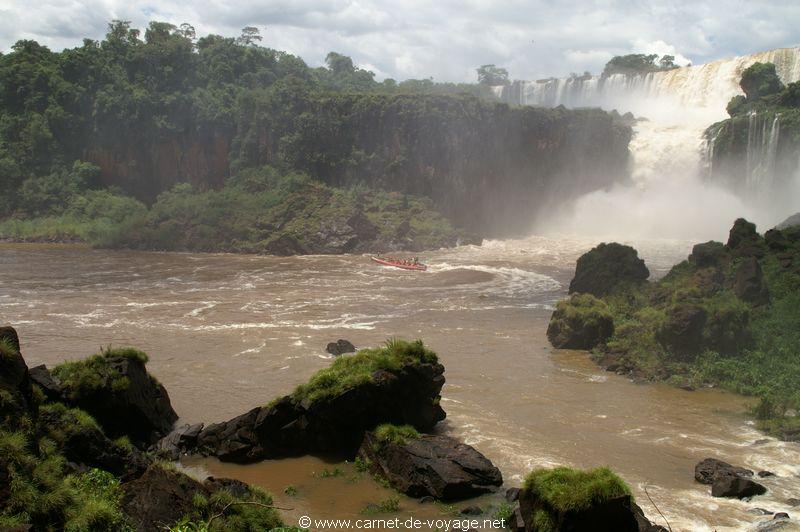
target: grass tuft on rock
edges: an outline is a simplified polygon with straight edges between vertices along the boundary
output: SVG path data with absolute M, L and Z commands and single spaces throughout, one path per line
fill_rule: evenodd
M 2 337 L 0 340 L 0 357 L 12 357 L 18 355 L 19 353 L 16 347 L 9 337 Z
M 331 366 L 315 373 L 307 383 L 297 387 L 291 396 L 296 402 L 307 401 L 311 403 L 332 398 L 358 386 L 372 381 L 374 373 L 378 371 L 399 371 L 404 365 L 426 363 L 430 364 L 438 362 L 438 357 L 434 352 L 426 348 L 420 339 L 412 342 L 396 339 L 390 339 L 380 348 L 364 349 L 351 356 L 342 356 L 336 359 Z
M 405 445 L 409 440 L 418 439 L 420 436 L 419 432 L 411 425 L 405 425 L 399 426 L 387 423 L 379 425 L 374 431 L 375 436 L 378 441 L 382 443 L 388 442 L 400 445 Z
M 125 358 L 145 364 L 148 360 L 148 356 L 140 350 L 131 347 L 103 348 L 100 353 L 78 361 L 65 362 L 54 367 L 51 372 L 61 383 L 65 388 L 70 399 L 75 400 L 88 396 L 105 386 L 108 381 L 114 391 L 121 391 L 125 389 L 130 385 L 129 380 L 121 375 L 110 364 L 111 359 Z
M 525 479 L 524 488 L 537 496 L 558 511 L 579 510 L 588 508 L 595 504 L 626 495 L 630 495 L 631 491 L 625 482 L 608 468 L 602 467 L 586 471 L 565 467 L 558 467 L 554 469 L 540 469 L 532 471 Z

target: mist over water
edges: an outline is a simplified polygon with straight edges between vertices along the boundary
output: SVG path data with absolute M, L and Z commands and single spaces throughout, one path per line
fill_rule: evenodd
M 555 79 L 524 83 L 513 89 L 517 94 L 502 95 L 528 105 L 580 107 L 592 106 L 632 113 L 637 117 L 630 146 L 630 183 L 584 195 L 568 205 L 555 204 L 539 218 L 534 229 L 536 233 L 584 235 L 611 238 L 676 238 L 694 240 L 723 239 L 735 218 L 744 217 L 756 223 L 761 231 L 766 230 L 800 209 L 800 174 L 785 176 L 774 175 L 775 144 L 779 134 L 779 119 L 773 124 L 755 124 L 751 129 L 753 153 L 747 153 L 753 167 L 748 169 L 748 182 L 745 187 L 734 187 L 723 178 L 708 179 L 708 142 L 703 136 L 707 127 L 728 117 L 725 107 L 732 96 L 742 93 L 738 85 L 743 69 L 757 61 L 774 63 L 785 83 L 800 80 L 800 48 L 770 51 L 706 64 L 637 76 L 613 75 L 604 79 L 590 78 Z

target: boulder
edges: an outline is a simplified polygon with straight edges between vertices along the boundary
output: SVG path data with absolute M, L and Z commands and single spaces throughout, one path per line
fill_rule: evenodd
M 734 466 L 726 462 L 713 458 L 706 458 L 695 465 L 695 480 L 700 483 L 709 485 L 713 484 L 714 478 L 717 475 L 748 477 L 753 477 L 753 471 L 748 469 Z
M 762 270 L 758 261 L 755 257 L 746 257 L 741 262 L 737 268 L 733 284 L 733 292 L 742 300 L 757 306 L 763 305 L 769 302 L 769 292 L 765 282 L 764 282 Z
M 642 509 L 633 501 L 632 507 L 638 527 L 638 532 L 668 532 L 668 529 L 660 525 L 657 525 L 653 523 L 647 518 Z
M 713 478 L 712 489 L 712 496 L 717 497 L 724 497 L 741 499 L 763 494 L 767 491 L 764 486 L 746 478 L 721 473 L 717 473 Z
M 346 390 L 337 395 L 314 401 L 296 399 L 292 396 L 286 396 L 266 406 L 255 408 L 226 422 L 209 425 L 198 436 L 198 450 L 202 453 L 215 456 L 224 461 L 249 462 L 285 456 L 294 456 L 316 452 L 333 452 L 354 456 L 366 432 L 381 423 L 409 424 L 421 431 L 428 431 L 446 416 L 439 403 L 440 391 L 444 383 L 444 367 L 439 363 L 406 362 L 394 371 L 380 370 L 373 373 L 371 379 Z
M 550 320 L 547 331 L 548 339 L 554 347 L 568 349 L 591 349 L 609 339 L 614 334 L 614 326 L 613 317 L 606 303 L 589 294 L 573 294 L 569 299 L 559 302 Z
M 412 497 L 430 495 L 440 500 L 447 501 L 463 500 L 496 490 L 503 482 L 501 473 L 488 459 L 474 448 L 448 436 L 423 434 L 400 442 L 379 440 L 373 432 L 365 434 L 358 456 L 370 465 L 371 470 L 379 476 L 386 479 L 392 487 Z
M 742 218 L 736 220 L 729 234 L 729 238 L 727 244 L 727 248 L 732 251 L 735 257 L 752 257 L 761 258 L 765 255 L 766 249 L 764 241 L 756 231 L 756 226 Z
M 667 309 L 667 316 L 666 320 L 656 333 L 656 340 L 677 355 L 685 359 L 691 358 L 703 349 L 703 332 L 708 316 L 706 310 L 698 305 L 691 303 L 679 303 Z
M 47 365 L 40 365 L 30 369 L 29 372 L 32 383 L 38 386 L 42 391 L 47 399 L 51 401 L 61 401 L 63 398 L 63 391 L 59 383 L 55 380 L 46 366 Z
M 178 460 L 182 454 L 186 453 L 192 450 L 196 447 L 198 437 L 204 426 L 203 422 L 191 425 L 186 424 L 176 428 L 153 445 L 150 450 L 165 458 L 172 460 Z
M 569 286 L 569 293 L 586 293 L 601 297 L 611 293 L 621 286 L 632 284 L 642 284 L 649 276 L 649 270 L 634 248 L 616 243 L 603 243 L 581 256 L 577 261 L 575 275 Z
M 742 218 L 738 218 L 735 222 L 729 233 L 729 238 L 727 242 L 727 247 L 730 249 L 735 249 L 741 245 L 750 242 L 756 241 L 760 238 L 756 230 L 756 225 Z
M 772 477 L 777 476 L 773 472 L 765 470 L 762 470 L 757 472 L 758 477 L 763 478 Z
M 207 498 L 210 494 L 209 490 L 201 483 L 186 475 L 175 470 L 166 469 L 158 465 L 152 465 L 140 477 L 121 485 L 122 496 L 120 506 L 122 510 L 128 517 L 137 531 L 144 532 L 166 529 L 184 516 L 189 515 L 194 511 L 193 499 L 197 494 Z
M 166 389 L 145 370 L 145 360 L 131 356 L 105 356 L 94 368 L 99 383 L 87 388 L 79 382 L 60 382 L 65 402 L 82 409 L 86 411 L 96 419 L 110 437 L 128 436 L 134 444 L 146 448 L 171 431 L 174 423 L 178 417 L 171 405 Z M 58 367 L 53 374 L 59 379 Z
M 340 339 L 335 342 L 331 342 L 327 344 L 326 348 L 326 352 L 334 356 L 338 356 L 347 353 L 352 353 L 356 352 L 356 348 L 352 343 L 344 339 Z
M 698 268 L 719 267 L 727 260 L 727 251 L 725 247 L 722 243 L 714 241 L 707 242 L 693 245 L 692 252 L 687 259 Z
M 520 495 L 520 510 L 525 526 L 525 532 L 535 532 L 539 530 L 534 517 L 539 512 L 545 512 L 549 517 L 554 531 L 578 531 L 605 530 L 619 532 L 639 532 L 639 526 L 634 509 L 634 504 L 630 496 L 626 495 L 597 502 L 586 508 L 562 510 L 556 509 L 527 489 L 522 489 Z
M 9 394 L 5 397 L 0 396 L 0 422 L 5 423 L 8 428 L 13 428 L 20 420 L 24 414 L 35 414 L 36 405 L 33 399 L 31 383 L 28 368 L 20 352 L 20 345 L 18 335 L 12 326 L 0 327 L 0 351 L 0 391 Z

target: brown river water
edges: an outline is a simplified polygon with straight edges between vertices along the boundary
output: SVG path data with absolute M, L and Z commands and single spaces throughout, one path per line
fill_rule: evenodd
M 83 246 L 0 244 L 0 321 L 18 327 L 28 365 L 53 364 L 88 355 L 107 345 L 134 345 L 150 353 L 149 368 L 167 388 L 182 422 L 221 421 L 288 392 L 333 360 L 323 351 L 326 343 L 344 337 L 359 347 L 380 345 L 388 337 L 421 338 L 438 353 L 447 371 L 442 403 L 449 417 L 437 430 L 463 439 L 488 456 L 503 472 L 507 486 L 518 486 L 531 468 L 561 464 L 585 467 L 609 465 L 631 485 L 638 501 L 652 519 L 658 516 L 644 489 L 676 530 L 742 530 L 766 519 L 747 512 L 756 507 L 796 514 L 784 501 L 800 495 L 800 446 L 767 438 L 753 429 L 746 399 L 712 389 L 689 392 L 662 385 L 642 385 L 596 368 L 583 353 L 552 350 L 544 333 L 554 303 L 565 296 L 576 258 L 597 242 L 578 238 L 531 237 L 424 253 L 430 271 L 418 273 L 380 267 L 361 255 L 284 257 L 91 250 Z M 392 492 L 333 459 L 309 457 L 242 466 L 192 458 L 183 464 L 191 473 L 233 476 L 268 488 L 286 510 L 286 523 L 295 524 L 298 517 L 335 518 L 358 516 L 366 504 L 392 496 Z M 693 464 L 708 455 L 754 469 L 769 469 L 779 476 L 764 481 L 770 492 L 749 502 L 713 499 L 708 488 L 693 480 Z M 689 241 L 632 241 L 657 277 L 690 251 Z M 400 516 L 443 515 L 445 508 L 402 498 Z M 343 475 L 322 479 L 322 471 L 339 467 Z M 482 505 L 497 504 L 497 495 L 476 501 Z M 282 493 L 288 484 L 297 487 L 296 497 Z

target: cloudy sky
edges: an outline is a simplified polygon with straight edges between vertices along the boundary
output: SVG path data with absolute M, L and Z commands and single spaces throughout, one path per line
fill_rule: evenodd
M 533 79 L 586 71 L 598 72 L 612 55 L 637 52 L 668 53 L 695 64 L 751 52 L 800 44 L 800 0 L 763 1 L 687 0 L 509 0 L 494 2 L 487 0 L 161 0 L 0 0 L 0 50 L 6 51 L 18 39 L 34 39 L 56 50 L 79 45 L 84 37 L 101 39 L 110 19 L 130 20 L 135 27 L 144 28 L 149 20 L 192 23 L 199 35 L 214 33 L 235 37 L 246 24 L 261 28 L 263 45 L 296 53 L 313 66 L 321 65 L 328 50 L 350 55 L 358 65 L 376 72 L 378 80 L 387 77 L 398 79 L 432 77 L 438 81 L 474 81 L 476 67 L 487 62 L 507 67 L 514 78 Z

